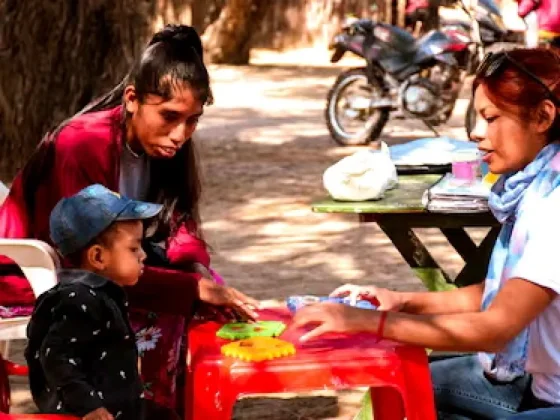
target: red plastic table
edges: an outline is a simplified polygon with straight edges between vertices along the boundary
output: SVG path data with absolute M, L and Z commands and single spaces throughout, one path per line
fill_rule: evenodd
M 303 332 L 290 325 L 292 316 L 286 308 L 261 310 L 261 320 L 279 320 L 288 324 L 288 328 L 279 338 L 292 342 L 296 347 L 296 355 L 262 362 L 253 363 L 223 356 L 219 348 L 228 341 L 217 338 L 215 334 L 221 325 L 213 322 L 194 324 L 189 328 L 189 346 L 190 354 L 188 382 L 186 389 L 186 419 L 191 420 L 213 420 L 230 419 L 235 402 L 239 396 L 258 393 L 306 392 L 314 390 L 338 390 L 366 386 L 372 388 L 373 409 L 376 420 L 393 420 L 406 418 L 410 420 L 436 420 L 428 358 L 424 349 L 382 340 L 372 334 L 333 335 L 304 344 L 298 341 Z
M 27 366 L 14 363 L 8 360 L 3 359 L 1 352 L 0 354 L 0 413 L 9 412 L 11 397 L 11 391 L 10 387 L 9 376 L 28 376 L 28 371 Z

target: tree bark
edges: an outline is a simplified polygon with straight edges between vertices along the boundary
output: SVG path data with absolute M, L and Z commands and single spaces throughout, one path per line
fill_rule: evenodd
M 25 0 L 0 0 L 0 92 L 0 180 L 10 182 L 16 172 L 20 169 L 45 133 L 121 80 L 152 34 L 155 22 L 165 20 L 161 15 L 173 8 L 177 17 L 191 0 L 51 0 L 47 1 Z
M 10 182 L 16 172 L 20 169 L 45 133 L 121 80 L 155 29 L 166 23 L 191 23 L 201 31 L 206 29 L 203 37 L 209 59 L 219 63 L 246 64 L 253 41 L 259 38 L 261 46 L 284 46 L 305 43 L 321 35 L 324 25 L 353 10 L 365 11 L 366 6 L 386 0 L 78 0 L 0 0 L 0 180 Z M 326 8 L 328 12 L 322 13 L 318 22 L 316 12 Z
M 326 47 L 332 39 L 332 36 L 340 31 L 341 26 L 348 15 L 360 18 L 371 18 L 376 20 L 391 21 L 391 0 L 273 0 L 261 24 L 254 28 L 255 34 L 255 42 L 252 47 L 275 48 L 281 49 L 297 46 L 319 46 Z
M 239 65 L 246 64 L 249 62 L 252 39 L 254 33 L 261 23 L 271 2 L 270 0 L 227 0 L 217 20 L 209 25 L 204 32 L 203 39 L 207 56 L 211 62 Z
M 206 0 L 202 1 L 195 1 L 192 5 L 192 19 L 191 24 L 196 29 L 199 34 L 203 34 L 207 27 L 218 19 L 223 8 L 226 0 Z

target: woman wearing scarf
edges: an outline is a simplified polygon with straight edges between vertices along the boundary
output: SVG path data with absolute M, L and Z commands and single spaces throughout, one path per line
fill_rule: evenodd
M 431 367 L 437 409 L 441 419 L 533 419 L 560 418 L 560 299 L 556 297 L 560 291 L 559 251 L 555 245 L 560 235 L 560 79 L 560 57 L 549 49 L 522 49 L 489 55 L 478 70 L 473 87 L 476 109 L 480 117 L 472 136 L 492 172 L 502 175 L 490 195 L 489 206 L 502 228 L 492 254 L 485 282 L 447 292 L 403 293 L 372 287 L 343 286 L 332 294 L 375 299 L 380 305 L 378 312 L 329 303 L 313 305 L 298 311 L 296 322 L 301 325 L 312 324 L 314 328 L 301 339 L 306 340 L 328 332 L 370 331 L 392 340 L 433 349 L 472 352 L 476 354 L 432 362 Z

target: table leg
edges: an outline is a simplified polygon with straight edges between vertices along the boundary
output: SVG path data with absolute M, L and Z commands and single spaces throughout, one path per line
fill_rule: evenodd
M 420 278 L 428 290 L 435 291 L 451 290 L 455 287 L 462 287 L 481 282 L 485 277 L 492 249 L 500 231 L 500 226 L 492 227 L 478 248 L 468 234 L 462 228 L 441 228 L 442 232 L 454 248 L 465 261 L 465 265 L 457 277 L 452 282 L 448 274 L 444 272 L 410 227 L 402 226 L 398 227 L 393 224 L 386 224 L 379 220 L 378 225 L 389 238 L 416 275 Z
M 465 262 L 470 260 L 477 251 L 477 246 L 467 232 L 462 228 L 441 228 L 441 232 L 442 232 L 449 242 L 455 249 L 459 254 Z
M 500 231 L 500 227 L 492 227 L 477 249 L 475 254 L 466 260 L 466 264 L 456 278 L 454 282 L 457 287 L 462 287 L 478 283 L 484 280 L 486 275 L 492 250 Z
M 373 408 L 373 420 L 401 420 L 405 419 L 405 412 L 403 399 L 397 390 L 390 387 L 378 387 L 374 388 L 370 388 L 370 390 Z
M 226 378 L 220 377 L 218 369 L 212 369 L 207 372 L 199 372 L 195 369 L 190 372 L 187 382 L 185 420 L 228 420 L 232 418 L 233 410 L 238 396 L 236 391 Z M 221 381 L 222 379 L 226 382 L 217 386 L 205 386 L 203 381 Z M 198 383 L 198 389 L 194 386 Z
M 406 410 L 406 416 L 407 420 L 436 420 L 436 411 L 430 369 L 427 360 L 427 356 L 424 352 L 412 351 L 409 349 L 401 349 L 407 355 L 401 358 L 402 363 L 401 367 L 405 378 L 404 385 L 406 388 L 406 399 L 408 403 Z
M 414 232 L 409 228 L 389 226 L 381 222 L 378 222 L 379 226 L 389 238 L 405 260 L 428 289 L 434 291 L 449 290 L 453 288 L 449 277 L 439 266 Z

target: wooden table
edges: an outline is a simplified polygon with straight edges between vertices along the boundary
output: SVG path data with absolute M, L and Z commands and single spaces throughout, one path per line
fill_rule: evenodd
M 387 192 L 385 198 L 376 201 L 354 202 L 343 202 L 326 199 L 313 203 L 312 208 L 315 213 L 342 213 L 357 214 L 361 223 L 376 222 L 398 250 L 408 264 L 429 290 L 447 290 L 456 286 L 461 287 L 482 281 L 485 277 L 491 252 L 501 227 L 490 212 L 449 214 L 441 213 L 431 213 L 425 210 L 421 200 L 424 191 L 440 179 L 441 175 L 400 175 L 398 187 Z M 437 263 L 413 231 L 414 228 L 439 228 L 443 234 L 465 262 L 465 266 L 456 278 L 452 279 Z M 467 227 L 490 227 L 489 232 L 478 247 L 464 229 Z

